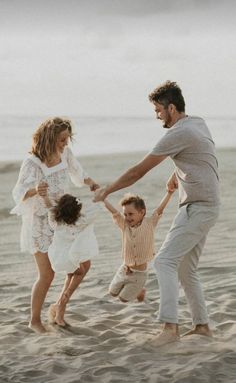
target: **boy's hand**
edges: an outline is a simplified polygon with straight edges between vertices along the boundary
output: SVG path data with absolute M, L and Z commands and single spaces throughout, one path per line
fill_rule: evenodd
M 169 178 L 169 180 L 167 182 L 166 187 L 168 192 L 174 192 L 177 188 L 178 190 L 178 181 L 176 176 L 175 173 Z

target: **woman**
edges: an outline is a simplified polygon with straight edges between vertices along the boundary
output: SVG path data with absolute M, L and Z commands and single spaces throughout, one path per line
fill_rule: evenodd
M 18 180 L 13 192 L 13 197 L 17 204 L 11 212 L 22 216 L 21 247 L 21 251 L 28 251 L 34 255 L 38 271 L 38 278 L 34 284 L 32 289 L 31 306 L 31 318 L 29 327 L 36 332 L 42 333 L 47 331 L 41 321 L 41 311 L 45 298 L 54 276 L 48 256 L 48 248 L 52 241 L 53 232 L 49 225 L 48 218 L 48 212 L 44 202 L 43 197 L 48 193 L 52 201 L 57 199 L 65 193 L 65 188 L 69 177 L 75 185 L 80 187 L 84 184 L 88 185 L 91 191 L 97 190 L 98 186 L 87 174 L 67 146 L 72 137 L 72 128 L 69 120 L 56 117 L 56 118 L 49 119 L 42 123 L 33 135 L 31 154 L 26 158 L 21 167 Z

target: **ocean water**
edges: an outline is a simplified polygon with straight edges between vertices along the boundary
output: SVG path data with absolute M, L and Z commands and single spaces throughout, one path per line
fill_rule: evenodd
M 152 149 L 155 144 L 165 133 L 165 129 L 162 128 L 161 122 L 156 120 L 154 116 L 149 118 L 113 117 L 71 117 L 74 133 L 73 152 L 78 156 L 97 154 L 104 154 L 126 152 L 148 151 Z M 0 161 L 9 161 L 22 160 L 30 149 L 31 145 L 32 134 L 35 130 L 45 118 L 41 116 L 30 117 L 28 116 L 0 116 L 0 130 L 1 134 L 0 147 Z M 210 129 L 217 148 L 223 148 L 236 147 L 236 118 L 205 118 Z

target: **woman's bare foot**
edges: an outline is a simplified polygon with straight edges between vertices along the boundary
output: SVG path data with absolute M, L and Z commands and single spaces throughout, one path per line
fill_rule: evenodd
M 209 324 L 198 324 L 200 325 L 196 325 L 195 327 L 184 334 L 182 335 L 185 336 L 192 335 L 194 334 L 206 336 L 211 337 L 213 337 L 212 331 L 210 329 L 208 325 Z
M 137 297 L 137 299 L 139 302 L 143 302 L 145 298 L 146 293 L 146 289 L 144 287 L 140 292 Z
M 43 326 L 41 322 L 33 322 L 35 323 L 30 322 L 29 323 L 28 327 L 36 333 L 41 334 L 46 333 L 47 331 L 45 327 Z

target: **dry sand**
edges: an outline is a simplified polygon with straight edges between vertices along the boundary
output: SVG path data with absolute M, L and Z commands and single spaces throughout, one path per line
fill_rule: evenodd
M 0 271 L 1 275 L 0 290 L 1 299 L 0 320 L 0 382 L 26 383 L 57 382 L 74 383 L 99 382 L 169 382 L 193 383 L 198 382 L 236 382 L 236 291 L 235 282 L 236 214 L 235 193 L 236 181 L 235 162 L 236 150 L 218 151 L 221 178 L 222 208 L 219 221 L 210 233 L 200 264 L 200 272 L 214 335 L 213 340 L 194 335 L 158 349 L 153 347 L 148 339 L 155 337 L 159 327 L 156 318 L 159 302 L 159 292 L 156 277 L 151 269 L 147 285 L 147 295 L 144 303 L 123 304 L 108 295 L 107 290 L 110 280 L 121 261 L 120 256 L 121 241 L 119 232 L 113 224 L 108 213 L 102 212 L 96 225 L 96 231 L 100 247 L 100 256 L 95 260 L 89 273 L 69 305 L 66 319 L 73 326 L 67 330 L 54 328 L 46 335 L 36 335 L 27 326 L 29 320 L 31 287 L 36 277 L 36 272 L 33 257 L 19 252 L 20 217 L 8 215 L 13 205 L 11 191 L 19 172 L 19 164 L 7 163 L 0 163 L 0 231 L 1 235 L 0 258 Z M 134 154 L 80 158 L 84 168 L 100 183 L 107 183 L 143 156 L 139 154 Z M 172 168 L 171 161 L 166 161 L 131 188 L 127 189 L 143 195 L 147 202 L 148 210 L 152 210 L 164 194 L 165 183 Z M 177 208 L 177 194 L 168 206 L 156 232 L 156 248 L 158 249 L 166 234 Z M 43 311 L 43 318 L 46 322 L 46 315 L 49 305 L 54 302 L 63 283 L 63 275 L 57 274 L 47 297 Z M 191 327 L 191 320 L 182 290 L 180 292 L 179 314 L 182 334 Z M 118 202 L 124 191 L 111 195 L 110 200 L 114 205 Z M 91 198 L 86 187 L 76 192 L 84 199 Z

